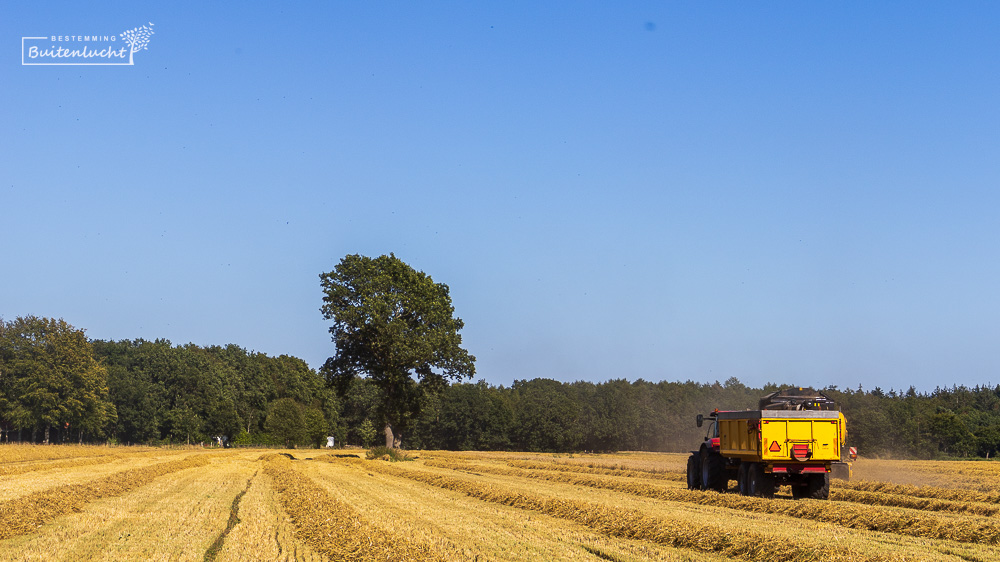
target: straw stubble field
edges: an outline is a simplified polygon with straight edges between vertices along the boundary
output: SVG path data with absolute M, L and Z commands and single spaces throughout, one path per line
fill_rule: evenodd
M 613 561 L 820 560 L 1000 560 L 1000 464 L 993 462 L 858 461 L 852 483 L 834 481 L 830 501 L 792 500 L 785 489 L 774 500 L 686 490 L 683 483 L 684 454 L 555 455 L 500 453 L 419 452 L 414 462 L 369 461 L 347 451 L 293 450 L 289 451 L 128 448 L 0 445 L 0 560 L 609 560 Z

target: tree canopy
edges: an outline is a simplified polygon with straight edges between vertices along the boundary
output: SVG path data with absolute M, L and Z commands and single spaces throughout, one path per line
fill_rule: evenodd
M 108 398 L 107 371 L 93 356 L 92 348 L 83 331 L 75 328 L 63 320 L 26 316 L 7 322 L 0 320 L 0 416 L 19 429 L 44 430 L 44 442 L 49 443 L 50 428 L 76 430 L 82 440 L 82 431 L 100 434 L 106 425 L 116 419 L 116 410 Z
M 119 417 L 111 432 L 121 442 L 150 443 L 168 439 L 181 442 L 203 442 L 217 436 L 226 436 L 233 440 L 242 434 L 244 441 L 267 443 L 272 439 L 284 443 L 286 438 L 270 435 L 265 423 L 275 401 L 288 399 L 302 407 L 319 411 L 333 435 L 340 433 L 338 401 L 323 379 L 301 359 L 284 355 L 272 357 L 233 345 L 204 347 L 193 344 L 177 346 L 166 340 L 139 340 L 108 341 L 94 340 L 94 356 L 107 366 L 111 398 L 117 407 Z M 289 443 L 301 441 L 294 432 Z
M 346 255 L 334 270 L 320 275 L 324 295 L 321 310 L 325 319 L 334 321 L 329 330 L 337 352 L 324 363 L 322 373 L 344 394 L 355 377 L 366 376 L 377 389 L 376 411 L 385 429 L 387 447 L 398 446 L 401 432 L 407 429 L 419 414 L 425 391 L 441 391 L 449 381 L 475 376 L 474 357 L 461 347 L 463 322 L 455 315 L 448 287 L 390 254 L 374 258 L 357 255 Z

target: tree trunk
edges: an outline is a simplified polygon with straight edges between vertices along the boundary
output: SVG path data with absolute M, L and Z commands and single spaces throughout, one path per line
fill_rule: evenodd
M 385 428 L 385 446 L 388 448 L 394 448 L 395 440 L 391 424 L 387 421 Z
M 47 445 L 49 444 L 50 427 L 47 425 L 45 426 L 44 435 L 44 444 Z

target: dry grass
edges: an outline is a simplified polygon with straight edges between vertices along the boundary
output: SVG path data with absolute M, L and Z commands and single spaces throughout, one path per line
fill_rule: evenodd
M 747 511 L 777 514 L 835 524 L 850 528 L 863 529 L 921 537 L 995 545 L 1000 543 L 1000 527 L 993 522 L 969 518 L 958 520 L 932 515 L 907 512 L 900 510 L 868 505 L 864 506 L 849 505 L 820 501 L 788 501 L 781 499 L 768 499 L 710 492 L 694 492 L 676 487 L 667 487 L 626 479 L 614 479 L 546 471 L 531 471 L 505 467 L 442 461 L 427 461 L 427 465 L 456 470 L 496 474 L 568 483 L 575 485 L 606 489 L 633 495 L 668 501 L 693 503 Z
M 859 480 L 870 480 L 902 485 L 925 486 L 972 490 L 987 493 L 993 492 L 1000 493 L 1000 462 L 994 461 L 912 461 L 869 459 L 861 459 L 853 465 L 853 477 Z
M 147 467 L 176 457 L 171 453 L 156 455 L 149 453 L 140 453 L 133 455 L 123 455 L 119 458 L 111 457 L 84 457 L 78 462 L 74 459 L 46 462 L 66 463 L 65 465 L 34 470 L 0 478 L 0 502 L 8 501 L 34 493 L 54 488 L 63 485 L 82 484 L 100 477 L 108 476 L 121 471 Z M 92 460 L 103 460 L 106 462 L 91 463 Z
M 635 508 L 652 517 L 677 519 L 713 527 L 725 533 L 742 534 L 747 528 L 766 534 L 777 543 L 801 543 L 803 536 L 820 543 L 875 554 L 884 557 L 897 556 L 901 558 L 917 560 L 976 560 L 987 561 L 1000 560 L 1000 548 L 982 544 L 923 538 L 845 527 L 819 521 L 762 512 L 755 512 L 682 502 L 674 502 L 629 495 L 607 489 L 583 487 L 551 481 L 498 475 L 465 473 L 460 476 L 485 484 L 502 486 L 508 489 L 547 494 L 562 498 L 602 503 L 610 506 Z M 454 476 L 456 473 L 429 467 L 421 467 L 421 463 L 410 463 L 404 468 Z M 977 517 L 945 514 L 943 518 L 952 520 L 971 519 L 983 519 Z
M 70 458 L 93 457 L 117 454 L 118 449 L 105 446 L 79 445 L 59 445 L 3 444 L 0 448 L 0 464 L 36 461 L 44 461 Z M 148 448 L 129 448 L 129 453 L 141 450 L 148 450 Z
M 444 458 L 456 460 L 483 460 L 528 461 L 565 465 L 577 465 L 586 467 L 622 470 L 630 470 L 653 473 L 673 473 L 682 474 L 686 471 L 687 453 L 664 453 L 634 452 L 595 454 L 590 453 L 580 454 L 561 454 L 510 452 L 487 452 L 465 451 L 460 452 L 444 451 L 429 451 L 425 453 L 425 458 Z
M 762 534 L 750 529 L 737 535 L 727 533 L 715 526 L 697 524 L 675 519 L 653 518 L 637 510 L 613 507 L 594 502 L 582 501 L 506 489 L 500 486 L 479 483 L 466 479 L 401 468 L 384 463 L 372 462 L 367 469 L 386 474 L 418 481 L 441 488 L 457 491 L 478 499 L 540 513 L 577 522 L 610 536 L 632 539 L 640 539 L 667 546 L 716 553 L 739 559 L 767 561 L 778 560 L 794 561 L 833 560 L 883 560 L 900 559 L 894 555 L 872 555 L 841 547 L 837 548 L 808 540 L 775 542 Z
M 608 536 L 567 520 L 540 515 L 526 516 L 521 510 L 468 497 L 463 493 L 432 488 L 415 481 L 399 479 L 369 470 L 369 463 L 351 463 L 327 456 L 324 463 L 302 463 L 296 466 L 328 492 L 364 513 L 366 518 L 381 527 L 391 527 L 423 543 L 430 544 L 447 560 L 513 561 L 530 560 L 569 560 L 592 561 L 598 559 L 625 561 L 660 560 L 673 562 L 688 561 L 714 562 L 727 559 L 721 556 Z
M 95 501 L 84 506 L 80 512 L 61 517 L 42 527 L 35 533 L 0 542 L 0 560 L 63 560 L 70 562 L 81 560 L 202 560 L 209 545 L 222 533 L 233 498 L 243 489 L 257 467 L 250 462 L 239 462 L 230 455 L 200 454 L 193 459 L 195 466 L 147 480 L 138 487 L 124 494 Z
M 642 470 L 627 468 L 623 465 L 602 465 L 597 463 L 581 464 L 560 463 L 515 460 L 511 460 L 506 463 L 512 467 L 533 470 L 552 470 L 557 471 L 608 475 L 635 478 L 641 478 L 676 481 L 686 481 L 686 475 L 674 472 Z
M 282 509 L 273 486 L 271 478 L 261 470 L 252 477 L 244 495 L 239 503 L 237 516 L 239 520 L 222 542 L 222 547 L 215 558 L 216 562 L 249 562 L 263 560 L 282 562 L 300 561 L 307 562 L 321 562 L 328 559 L 296 538 L 295 529 L 290 517 Z
M 52 489 L 37 492 L 12 500 L 0 503 L 0 540 L 32 532 L 45 523 L 59 516 L 79 511 L 88 503 L 101 498 L 120 495 L 149 482 L 151 479 L 187 468 L 203 466 L 209 462 L 205 455 L 194 455 L 183 459 L 161 463 L 149 467 L 127 470 L 81 484 L 62 485 Z
M 54 458 L 33 458 L 25 460 L 18 460 L 0 463 L 0 476 L 9 476 L 39 471 L 52 470 L 57 470 L 68 467 L 101 464 L 125 458 L 131 459 L 149 457 L 156 457 L 160 458 L 197 451 L 204 452 L 201 448 L 162 449 L 143 447 L 138 447 L 134 449 L 85 446 L 69 446 L 66 451 L 58 451 L 54 453 L 47 451 L 27 451 L 32 453 L 52 455 Z M 24 447 L 33 448 L 40 446 L 25 446 L 15 445 L 10 448 Z M 57 447 L 50 446 L 46 449 L 52 449 Z M 38 456 L 30 454 L 23 456 Z
M 990 516 L 1000 513 L 1000 507 L 982 504 L 977 502 L 997 503 L 1000 499 L 1000 493 L 984 493 L 965 490 L 953 490 L 926 486 L 921 487 L 893 485 L 877 482 L 849 482 L 835 481 L 831 496 L 831 500 L 930 511 L 940 511 Z M 614 476 L 629 478 L 677 481 L 685 483 L 685 475 L 672 472 L 656 472 L 566 463 L 561 461 L 551 462 L 509 460 L 505 463 L 511 467 L 529 470 L 544 470 Z M 436 461 L 428 461 L 428 466 L 433 466 Z
M 901 495 L 919 498 L 929 498 L 962 502 L 978 502 L 994 504 L 1000 503 L 1000 492 L 984 492 L 966 489 L 958 489 L 945 487 L 925 485 L 895 484 L 884 482 L 868 480 L 864 481 L 855 481 L 840 483 L 838 487 L 845 489 Z
M 833 485 L 832 502 L 776 500 L 687 491 L 681 483 L 684 455 L 641 454 L 560 456 L 529 453 L 418 453 L 418 462 L 390 463 L 341 458 L 328 452 L 289 451 L 302 461 L 244 450 L 192 454 L 191 450 L 58 447 L 12 447 L 2 452 L 18 459 L 0 465 L 0 520 L 0 560 L 309 560 L 599 560 L 634 562 L 649 560 L 716 562 L 723 560 L 943 560 L 990 561 L 1000 559 L 999 488 L 991 483 L 1000 464 L 893 461 L 900 473 L 933 479 L 935 486 L 858 481 Z M 865 461 L 857 474 L 885 466 Z
M 266 455 L 264 471 L 270 477 L 279 501 L 294 523 L 296 536 L 313 549 L 335 559 L 349 561 L 434 560 L 438 559 L 427 545 L 416 544 L 388 529 L 374 527 L 349 505 L 336 499 L 292 467 L 292 462 L 286 458 L 278 455 Z
M 33 472 L 52 470 L 57 470 L 70 467 L 81 466 L 88 466 L 109 463 L 123 458 L 116 454 L 107 454 L 107 455 L 88 457 L 80 457 L 63 459 L 32 462 L 25 462 L 11 463 L 0 465 L 0 476 L 6 477 Z
M 857 503 L 859 504 L 898 507 L 927 511 L 935 511 L 970 514 L 985 516 L 993 516 L 1000 512 L 1000 506 L 974 501 L 963 500 L 955 501 L 908 495 L 897 492 L 893 493 L 887 493 L 875 491 L 865 491 L 859 488 L 836 487 L 831 489 L 831 500 Z

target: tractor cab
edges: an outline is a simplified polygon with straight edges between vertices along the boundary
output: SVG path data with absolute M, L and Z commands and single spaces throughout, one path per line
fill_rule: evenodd
M 703 441 L 707 442 L 709 447 L 717 449 L 719 445 L 719 426 L 717 418 L 718 414 L 718 409 L 708 415 L 708 420 L 709 424 L 706 431 Z M 699 414 L 696 417 L 696 425 L 700 428 L 704 426 L 706 419 L 705 415 Z

